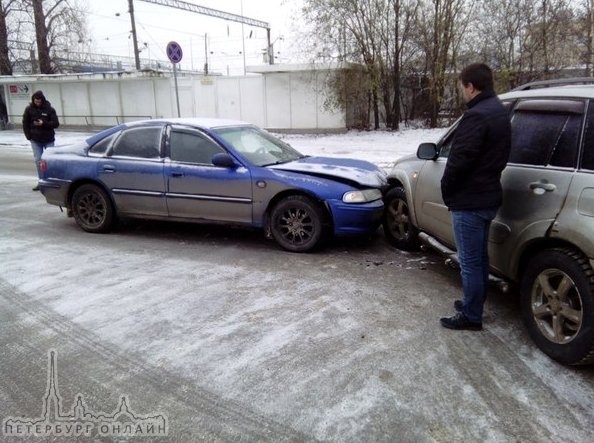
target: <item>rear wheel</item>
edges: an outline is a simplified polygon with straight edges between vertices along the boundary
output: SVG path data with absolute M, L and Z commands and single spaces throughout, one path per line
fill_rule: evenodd
M 296 252 L 306 252 L 316 247 L 322 241 L 324 226 L 323 227 L 324 215 L 324 211 L 313 201 L 307 197 L 299 195 L 287 196 L 272 208 L 270 226 L 272 235 L 277 243 L 283 248 L 289 251 Z
M 411 251 L 418 249 L 420 245 L 418 237 L 418 229 L 411 223 L 409 209 L 405 191 L 402 187 L 398 187 L 389 191 L 384 198 L 384 204 L 385 206 L 383 218 L 383 228 L 385 236 L 389 243 L 399 249 Z
M 114 218 L 114 210 L 110 199 L 103 189 L 96 185 L 88 184 L 80 186 L 73 194 L 71 209 L 76 222 L 84 231 L 95 233 L 100 233 L 109 231 L 113 224 Z
M 530 335 L 539 348 L 553 359 L 565 364 L 585 364 L 594 362 L 594 273 L 586 257 L 579 252 L 569 249 L 551 249 L 538 254 L 528 264 L 522 280 L 522 314 Z

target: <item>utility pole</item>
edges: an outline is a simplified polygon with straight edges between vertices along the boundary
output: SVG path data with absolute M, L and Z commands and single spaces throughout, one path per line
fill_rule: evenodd
M 268 61 L 270 65 L 274 65 L 274 54 L 273 43 L 271 43 L 270 28 L 266 28 L 267 34 L 267 39 L 268 45 L 267 49 L 268 55 Z
M 135 22 L 134 15 L 134 11 L 133 0 L 128 0 L 130 18 L 131 20 L 131 33 L 133 41 L 133 46 L 135 62 L 136 70 L 141 70 L 139 52 L 137 38 Z
M 207 75 L 208 75 L 208 56 L 207 33 L 205 33 L 204 40 L 205 59 L 204 68 L 204 74 Z
M 241 25 L 242 39 L 242 44 L 243 64 L 243 71 L 244 77 L 246 74 L 246 64 L 245 43 L 244 28 L 244 24 L 242 21 Z M 241 3 L 241 16 L 243 19 L 243 0 L 241 0 L 240 5 Z
M 594 77 L 594 0 L 590 0 L 590 56 L 590 72 L 592 77 Z

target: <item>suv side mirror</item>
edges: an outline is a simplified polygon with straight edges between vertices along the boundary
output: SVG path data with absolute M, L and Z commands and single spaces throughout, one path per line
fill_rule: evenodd
M 226 153 L 218 153 L 213 156 L 211 161 L 214 166 L 229 168 L 233 168 L 237 166 L 237 164 L 231 155 L 230 155 Z
M 439 152 L 436 143 L 421 143 L 418 148 L 417 153 L 417 158 L 425 160 L 434 160 L 438 158 Z

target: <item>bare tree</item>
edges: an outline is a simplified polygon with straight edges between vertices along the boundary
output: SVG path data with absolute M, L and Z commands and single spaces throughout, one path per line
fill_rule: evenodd
M 381 51 L 386 61 L 381 73 L 383 98 L 383 103 L 386 114 L 386 125 L 392 129 L 397 130 L 401 119 L 401 109 L 403 72 L 407 71 L 408 64 L 412 50 L 409 41 L 412 36 L 412 30 L 415 24 L 419 6 L 419 2 L 415 0 L 387 0 L 384 18 L 379 27 L 381 43 Z
M 594 77 L 594 0 L 582 0 L 576 11 L 576 23 L 577 29 L 579 50 L 580 54 L 579 57 L 580 61 L 585 67 L 585 75 Z
M 447 81 L 447 73 L 453 71 L 456 65 L 454 54 L 463 35 L 463 24 L 467 15 L 471 11 L 474 1 L 470 0 L 431 0 L 421 15 L 419 24 L 424 33 L 424 38 L 422 44 L 425 56 L 425 69 L 428 76 L 429 114 L 428 118 L 430 126 L 435 128 L 438 124 L 439 114 L 441 110 Z
M 13 73 L 12 64 L 10 60 L 10 56 L 8 42 L 8 35 L 9 37 L 7 22 L 7 18 L 10 13 L 15 2 L 15 0 L 0 0 L 0 75 L 12 75 Z
M 373 115 L 374 127 L 379 129 L 381 121 L 385 121 L 390 128 L 397 129 L 401 118 L 401 81 L 403 66 L 408 60 L 409 49 L 408 40 L 414 26 L 419 0 L 305 0 L 303 10 L 304 19 L 311 24 L 315 30 L 310 52 L 318 59 L 331 59 L 359 63 L 365 68 L 363 77 L 357 72 L 358 85 L 363 87 L 368 95 L 369 108 Z M 351 95 L 340 92 L 340 82 L 333 82 L 338 87 L 336 97 L 348 97 Z M 348 83 L 341 86 L 348 87 Z
M 87 32 L 86 20 L 82 9 L 77 0 L 23 0 L 35 32 L 39 65 L 39 71 L 45 74 L 54 73 L 58 67 L 55 58 L 56 52 L 61 51 L 70 46 L 72 41 L 84 41 Z

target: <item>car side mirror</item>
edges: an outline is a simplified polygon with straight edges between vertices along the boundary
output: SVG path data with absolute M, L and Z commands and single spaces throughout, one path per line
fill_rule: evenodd
M 434 160 L 438 158 L 439 152 L 436 143 L 421 143 L 418 148 L 417 153 L 417 158 L 425 160 Z
M 238 166 L 232 156 L 226 153 L 217 153 L 212 157 L 211 161 L 213 165 L 220 167 L 230 168 L 234 168 Z

